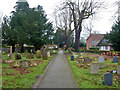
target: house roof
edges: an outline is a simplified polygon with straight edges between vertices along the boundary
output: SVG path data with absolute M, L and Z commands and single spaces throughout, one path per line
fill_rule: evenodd
M 103 39 L 105 34 L 92 34 L 85 40 L 87 41 L 92 35 L 93 37 L 94 40 L 99 40 Z
M 112 46 L 111 42 L 110 44 L 109 41 L 107 39 L 103 38 L 97 45 L 98 46 Z

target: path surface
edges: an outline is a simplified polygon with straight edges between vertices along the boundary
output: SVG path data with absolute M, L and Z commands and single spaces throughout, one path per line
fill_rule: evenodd
M 70 70 L 68 63 L 66 63 L 63 55 L 63 51 L 61 49 L 58 54 L 54 60 L 54 61 L 50 67 L 46 75 L 41 83 L 39 87 L 42 88 L 76 88 L 76 85 L 74 83 L 71 71 Z

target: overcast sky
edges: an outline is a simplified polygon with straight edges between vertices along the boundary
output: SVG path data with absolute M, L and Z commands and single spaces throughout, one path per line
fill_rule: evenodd
M 105 1 L 107 2 L 107 6 L 108 6 L 106 10 L 102 11 L 98 14 L 97 15 L 97 19 L 91 22 L 93 22 L 93 27 L 94 25 L 93 30 L 101 31 L 100 32 L 100 33 L 105 34 L 105 33 L 110 31 L 112 26 L 115 21 L 116 17 L 115 18 L 115 13 L 117 9 L 117 5 L 113 4 L 118 0 L 99 0 L 101 1 Z M 48 17 L 52 22 L 53 20 L 53 14 L 52 16 L 55 7 L 59 5 L 61 4 L 59 3 L 63 0 L 27 0 L 30 6 L 30 7 L 34 7 L 38 5 L 44 6 L 43 7 L 43 8 L 48 16 Z M 3 16 L 5 15 L 9 16 L 11 11 L 15 9 L 12 8 L 14 7 L 17 0 L 0 0 L 0 14 L 3 14 Z

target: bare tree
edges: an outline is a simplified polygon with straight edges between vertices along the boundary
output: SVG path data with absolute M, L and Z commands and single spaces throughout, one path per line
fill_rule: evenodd
M 73 28 L 72 30 L 72 24 L 73 20 L 72 17 L 72 13 L 70 9 L 68 8 L 64 8 L 56 7 L 58 8 L 54 11 L 55 21 L 56 28 L 60 30 L 64 30 L 66 38 L 66 43 L 65 41 L 66 46 L 65 49 L 66 51 L 69 47 L 70 45 L 70 37 L 74 30 Z
M 100 10 L 103 5 L 103 2 L 98 2 L 95 0 L 84 0 L 80 1 L 82 0 L 78 0 L 70 1 L 72 0 L 68 0 L 64 2 L 63 1 L 63 5 L 64 7 L 62 8 L 69 8 L 72 14 L 73 21 L 75 33 L 75 51 L 78 52 L 79 48 L 80 41 L 80 37 L 82 29 L 82 24 L 84 20 L 89 18 L 89 17 L 94 15 L 95 14 Z

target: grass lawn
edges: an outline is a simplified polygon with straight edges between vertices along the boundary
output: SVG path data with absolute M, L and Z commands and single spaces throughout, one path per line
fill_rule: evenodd
M 113 85 L 111 86 L 107 86 L 103 85 L 104 75 L 104 73 L 109 72 L 113 70 L 117 70 L 117 65 L 119 64 L 115 63 L 110 63 L 113 61 L 109 60 L 104 60 L 105 66 L 105 68 L 99 69 L 99 74 L 90 74 L 90 66 L 87 64 L 83 64 L 77 63 L 77 60 L 73 61 L 71 61 L 71 56 L 70 54 L 66 54 L 66 56 L 67 58 L 73 73 L 79 85 L 78 88 L 118 88 L 118 76 L 117 74 L 113 74 Z M 93 61 L 94 64 L 94 62 L 98 62 L 98 58 L 97 58 L 93 56 L 94 57 L 90 57 L 91 58 L 96 60 Z M 87 54 L 85 56 L 89 57 L 90 56 Z M 81 66 L 82 64 L 82 68 Z
M 50 61 L 55 55 L 56 54 L 52 55 L 46 60 L 41 59 L 43 58 L 38 59 L 36 58 L 30 60 L 31 59 L 27 59 L 24 57 L 23 56 L 21 60 L 13 60 L 16 62 L 12 63 L 3 63 L 2 66 L 2 88 L 30 88 L 36 81 L 37 83 L 37 76 L 41 75 Z M 22 60 L 28 60 L 31 62 L 34 62 L 38 64 L 37 66 L 33 67 L 34 66 L 27 68 L 15 68 L 13 67 L 14 63 L 20 62 Z M 5 59 L 8 59 L 7 56 L 8 55 L 3 55 Z M 13 56 L 14 58 L 14 53 Z

